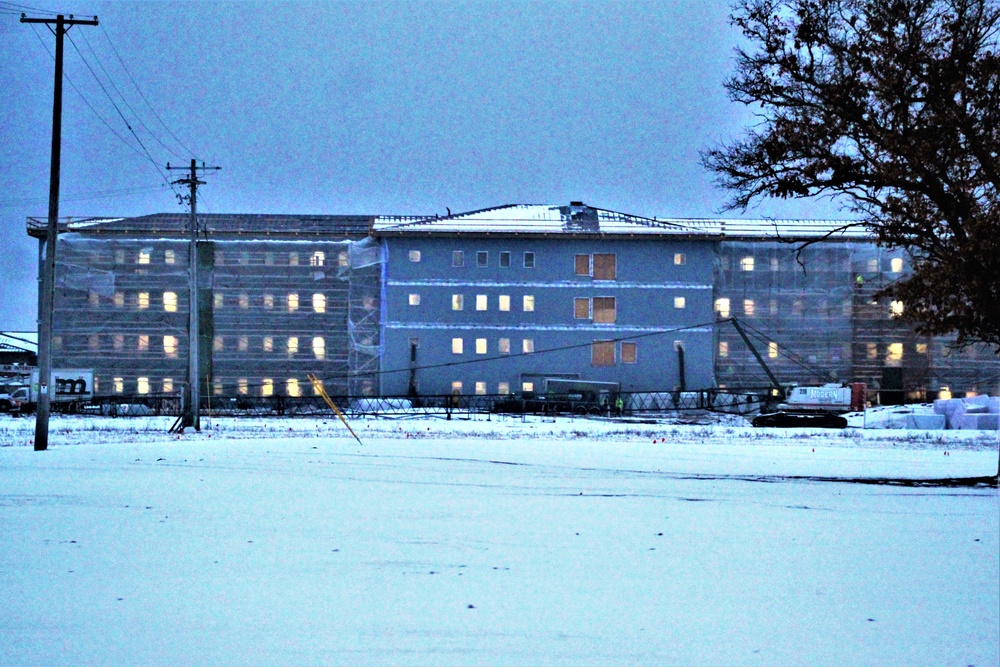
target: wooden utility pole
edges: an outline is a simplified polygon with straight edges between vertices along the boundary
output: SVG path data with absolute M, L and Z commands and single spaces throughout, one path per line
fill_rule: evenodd
M 190 211 L 189 224 L 190 243 L 189 248 L 189 313 L 188 370 L 186 395 L 187 399 L 184 409 L 182 427 L 191 426 L 200 432 L 200 367 L 199 354 L 200 336 L 198 294 L 198 259 L 197 244 L 198 240 L 197 207 L 197 187 L 206 183 L 198 179 L 198 166 L 196 160 L 192 158 L 189 168 L 189 176 L 172 182 L 189 186 Z M 202 162 L 201 171 L 222 169 L 220 167 L 206 167 Z M 168 162 L 166 170 L 180 170 L 186 167 L 172 167 Z
M 22 13 L 20 23 L 43 23 L 52 31 L 56 38 L 53 112 L 51 147 L 50 186 L 47 233 L 45 245 L 38 327 L 39 338 L 38 343 L 39 381 L 34 447 L 35 451 L 45 451 L 48 444 L 48 429 L 53 389 L 52 376 L 52 346 L 55 281 L 55 259 L 58 222 L 61 146 L 61 131 L 64 36 L 73 25 L 99 25 L 96 15 L 90 19 L 76 19 L 71 15 L 67 18 L 61 14 L 54 18 L 30 18 Z

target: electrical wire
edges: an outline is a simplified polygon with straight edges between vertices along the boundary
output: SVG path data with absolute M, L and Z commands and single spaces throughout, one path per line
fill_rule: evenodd
M 13 13 L 23 13 L 28 11 L 41 14 L 46 14 L 54 16 L 61 14 L 68 15 L 68 12 L 56 12 L 10 2 L 4 2 L 0 1 L 0 10 L 9 10 Z
M 60 194 L 60 201 L 69 202 L 85 201 L 99 199 L 106 199 L 129 196 L 162 189 L 165 185 L 160 185 L 113 189 L 86 193 Z M 5 200 L 0 200 L 0 208 L 7 208 L 26 205 L 45 204 L 49 199 L 33 197 Z

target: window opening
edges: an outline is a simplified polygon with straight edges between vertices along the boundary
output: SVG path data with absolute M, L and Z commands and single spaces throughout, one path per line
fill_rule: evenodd
M 613 366 L 615 362 L 615 345 L 614 341 L 596 340 L 592 342 L 592 365 L 596 367 L 609 366 Z

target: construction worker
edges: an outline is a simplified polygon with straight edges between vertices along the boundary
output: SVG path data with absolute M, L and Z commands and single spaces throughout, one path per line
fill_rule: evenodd
M 617 416 L 621 417 L 623 414 L 624 401 L 620 395 L 616 399 L 614 404 L 615 406 L 615 411 Z
M 855 282 L 856 288 L 860 290 L 864 285 L 864 279 L 862 275 L 858 274 Z

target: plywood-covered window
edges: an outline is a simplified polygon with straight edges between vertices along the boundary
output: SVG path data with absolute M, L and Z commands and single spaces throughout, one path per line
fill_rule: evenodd
M 582 254 L 575 255 L 575 275 L 580 276 L 590 276 L 590 255 Z
M 621 342 L 621 359 L 622 363 L 627 363 L 632 364 L 637 362 L 637 344 L 634 342 Z
M 615 362 L 615 345 L 614 341 L 597 340 L 592 342 L 592 365 L 596 367 L 609 366 L 613 366 Z
M 590 298 L 584 297 L 576 297 L 574 300 L 574 319 L 590 319 L 591 316 L 590 311 Z
M 596 280 L 616 280 L 616 254 L 593 254 L 593 278 Z
M 593 309 L 593 321 L 596 323 L 616 323 L 616 304 L 615 297 L 595 297 L 592 299 Z

